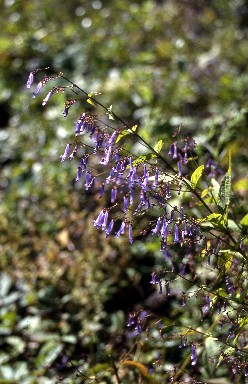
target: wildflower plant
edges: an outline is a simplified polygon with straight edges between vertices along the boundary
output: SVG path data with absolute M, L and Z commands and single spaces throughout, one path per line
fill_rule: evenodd
M 194 379 L 198 369 L 203 369 L 205 361 L 211 362 L 213 373 L 224 365 L 237 381 L 248 374 L 247 325 L 248 288 L 247 279 L 247 238 L 248 216 L 238 205 L 232 189 L 232 160 L 230 151 L 228 169 L 224 171 L 210 155 L 199 158 L 197 154 L 197 143 L 192 137 L 184 136 L 182 130 L 175 133 L 170 143 L 165 143 L 161 138 L 155 145 L 141 137 L 138 125 L 129 126 L 123 119 L 116 115 L 111 107 L 107 107 L 99 101 L 97 93 L 89 93 L 65 77 L 62 72 L 55 74 L 48 68 L 36 70 L 30 73 L 26 84 L 27 88 L 33 87 L 33 83 L 38 78 L 38 85 L 34 87 L 33 98 L 39 97 L 45 87 L 47 91 L 42 102 L 43 107 L 58 93 L 66 93 L 66 100 L 62 113 L 65 118 L 73 112 L 73 106 L 76 102 L 80 107 L 88 103 L 93 111 L 97 106 L 103 109 L 103 114 L 89 112 L 89 108 L 83 108 L 73 127 L 75 138 L 73 142 L 65 143 L 65 148 L 60 157 L 62 162 L 74 159 L 77 164 L 75 168 L 75 179 L 87 191 L 91 191 L 99 196 L 99 200 L 104 202 L 92 223 L 95 228 L 105 233 L 106 238 L 126 236 L 132 245 L 137 239 L 155 243 L 161 253 L 161 266 L 151 273 L 151 283 L 162 297 L 165 307 L 172 297 L 176 299 L 178 312 L 187 312 L 192 319 L 192 323 L 170 321 L 147 311 L 141 310 L 130 313 L 127 323 L 129 337 L 146 338 L 156 329 L 161 340 L 168 345 L 172 341 L 174 348 L 180 351 L 181 362 L 164 370 L 164 378 L 171 382 L 177 382 L 182 377 Z M 136 155 L 132 145 L 136 141 L 144 152 Z M 120 364 L 130 364 L 131 354 L 121 358 Z M 135 366 L 145 375 L 142 362 Z

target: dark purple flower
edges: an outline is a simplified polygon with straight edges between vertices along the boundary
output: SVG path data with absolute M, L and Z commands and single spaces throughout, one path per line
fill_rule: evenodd
M 184 209 L 182 206 L 180 209 L 180 219 L 183 220 L 184 220 L 185 216 L 184 213 Z
M 179 231 L 178 226 L 176 223 L 174 226 L 174 243 L 178 243 L 179 241 Z
M 29 89 L 33 83 L 34 79 L 34 73 L 32 72 L 30 72 L 26 85 L 27 86 L 25 87 Z
M 104 189 L 105 185 L 103 182 L 100 187 L 100 189 L 99 194 L 100 192 L 99 197 L 101 198 L 102 197 L 104 193 Z
M 195 346 L 192 344 L 191 347 L 191 358 L 192 362 L 191 365 L 196 365 L 197 361 L 197 354 Z
M 172 155 L 173 149 L 173 144 L 171 144 L 169 148 L 169 150 L 168 154 L 171 155 Z
M 220 314 L 221 310 L 221 304 L 219 301 L 217 304 L 217 310 L 218 316 Z
M 83 171 L 82 172 L 82 167 L 79 166 L 77 171 L 77 175 L 75 181 L 79 181 L 82 175 Z
M 205 300 L 204 310 L 204 314 L 207 315 L 209 313 L 210 309 L 210 299 L 209 295 L 206 295 Z
M 182 301 L 181 305 L 184 306 L 186 305 L 186 295 L 183 291 L 182 297 Z
M 64 154 L 60 156 L 61 160 L 61 162 L 65 161 L 66 159 L 69 155 L 71 144 L 67 144 L 65 148 Z
M 166 291 L 166 296 L 168 297 L 169 296 L 171 292 L 170 289 L 170 284 L 168 280 L 165 285 Z

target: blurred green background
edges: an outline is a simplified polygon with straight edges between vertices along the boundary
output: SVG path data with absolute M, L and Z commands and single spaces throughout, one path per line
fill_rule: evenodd
M 1 144 L 0 213 L 0 383 L 57 383 L 60 377 L 64 383 L 84 382 L 82 377 L 77 377 L 76 366 L 80 364 L 101 382 L 115 382 L 108 370 L 111 365 L 109 355 L 118 360 L 133 344 L 124 334 L 128 312 L 143 306 L 154 290 L 149 283 L 153 266 L 161 264 L 160 256 L 148 242 L 138 241 L 131 249 L 125 238 L 106 241 L 103 235 L 91 227 L 100 204 L 97 195 L 85 192 L 74 182 L 77 164 L 72 162 L 61 163 L 59 157 L 63 153 L 65 145 L 73 136 L 74 122 L 78 117 L 79 110 L 72 108 L 67 119 L 62 116 L 64 97 L 60 95 L 51 99 L 47 107 L 40 107 L 47 90 L 34 100 L 25 85 L 29 72 L 37 68 L 49 66 L 74 81 L 88 92 L 102 92 L 98 99 L 107 106 L 113 105 L 114 111 L 130 124 L 139 124 L 139 133 L 152 143 L 155 137 L 170 140 L 172 132 L 182 123 L 184 135 L 192 134 L 200 144 L 202 156 L 207 150 L 223 167 L 227 167 L 227 149 L 231 146 L 235 170 L 234 187 L 243 199 L 248 191 L 245 171 L 247 166 L 248 78 L 248 2 L 244 0 L 212 0 L 207 2 L 198 0 L 139 1 L 109 0 L 77 1 L 1 0 L 0 29 L 0 140 Z M 164 345 L 151 339 L 144 350 L 143 360 L 149 366 L 164 353 Z M 129 372 L 129 382 L 136 382 L 136 376 Z M 167 310 L 162 307 L 162 314 L 170 317 Z M 81 112 L 90 107 L 85 103 Z M 67 357 L 72 361 L 63 364 Z

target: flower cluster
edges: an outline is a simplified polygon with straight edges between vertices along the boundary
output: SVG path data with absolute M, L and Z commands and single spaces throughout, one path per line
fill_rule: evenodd
M 163 296 L 163 278 L 165 290 L 165 298 L 168 302 L 173 295 L 178 297 L 182 307 L 187 307 L 187 302 L 190 297 L 199 298 L 198 305 L 201 322 L 209 318 L 215 310 L 219 317 L 224 316 L 219 320 L 220 330 L 223 323 L 229 324 L 229 329 L 224 328 L 218 340 L 225 345 L 231 340 L 238 340 L 242 348 L 243 339 L 239 334 L 239 325 L 243 320 L 244 315 L 234 317 L 235 310 L 230 304 L 227 310 L 228 299 L 238 305 L 239 299 L 245 290 L 243 283 L 239 284 L 239 291 L 234 276 L 243 273 L 242 266 L 239 266 L 239 258 L 234 256 L 232 251 L 221 254 L 221 248 L 225 249 L 230 239 L 234 239 L 225 226 L 221 235 L 214 233 L 203 233 L 199 220 L 193 217 L 190 210 L 193 205 L 184 206 L 184 199 L 180 195 L 186 193 L 197 198 L 212 216 L 212 212 L 204 200 L 212 188 L 206 189 L 200 194 L 194 189 L 201 171 L 190 181 L 187 175 L 187 165 L 194 157 L 195 141 L 190 137 L 170 143 L 166 156 L 160 156 L 161 145 L 157 145 L 153 148 L 140 137 L 135 130 L 126 126 L 121 119 L 116 118 L 116 124 L 112 127 L 106 118 L 83 111 L 78 117 L 74 125 L 75 143 L 67 143 L 60 158 L 62 162 L 76 158 L 80 147 L 80 154 L 75 180 L 83 186 L 86 191 L 93 191 L 98 194 L 100 199 L 104 196 L 105 205 L 100 210 L 93 221 L 93 226 L 104 232 L 107 239 L 112 235 L 116 238 L 126 234 L 131 245 L 138 236 L 145 235 L 150 236 L 160 242 L 160 250 L 164 258 L 166 267 L 159 272 L 153 271 L 150 283 L 158 287 L 159 294 Z M 214 292 L 204 284 L 198 284 L 198 274 L 195 258 L 207 259 L 207 265 L 210 270 L 212 258 L 215 263 L 212 271 L 213 281 L 219 281 L 215 274 L 217 266 L 220 276 L 228 266 L 231 275 L 226 274 L 224 278 L 226 290 L 225 296 L 221 289 Z M 128 327 L 135 329 L 133 335 L 141 334 L 144 330 L 149 315 L 144 311 L 129 315 Z M 135 138 L 151 151 L 146 156 L 136 156 L 129 152 L 124 142 L 130 138 Z M 206 176 L 211 177 L 222 174 L 218 165 L 210 158 L 205 167 Z M 196 366 L 198 358 L 197 349 L 194 341 L 188 343 L 181 335 L 180 347 L 187 344 L 191 349 L 191 365 Z M 56 76 L 45 76 L 38 84 L 33 94 L 35 98 L 47 83 L 64 76 L 60 74 Z M 44 107 L 55 93 L 65 93 L 66 86 L 56 85 L 51 89 L 41 103 Z M 171 284 L 178 279 L 194 286 L 192 290 L 175 292 Z M 243 362 L 232 361 L 223 354 L 223 361 L 229 361 L 234 372 L 240 371 L 240 367 L 245 367 Z M 65 103 L 63 116 L 67 118 L 70 107 L 79 100 L 71 97 Z M 26 86 L 30 88 L 34 80 L 34 76 L 40 69 L 30 73 Z M 216 230 L 220 228 L 219 222 L 213 221 L 212 229 Z M 107 115 L 117 117 L 106 108 Z M 230 252 L 231 263 L 227 258 Z M 139 230 L 135 225 L 139 221 Z M 225 188 L 224 199 L 227 193 Z M 76 87 L 86 95 L 84 91 Z

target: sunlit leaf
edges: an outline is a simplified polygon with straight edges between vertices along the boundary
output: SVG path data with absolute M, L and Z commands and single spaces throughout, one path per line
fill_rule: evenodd
M 155 146 L 154 145 L 154 150 L 158 153 L 160 153 L 163 146 L 163 140 L 159 140 Z
M 193 172 L 191 176 L 191 181 L 190 179 L 192 187 L 194 189 L 195 189 L 199 180 L 202 175 L 204 169 L 204 165 L 199 166 L 194 172 Z

